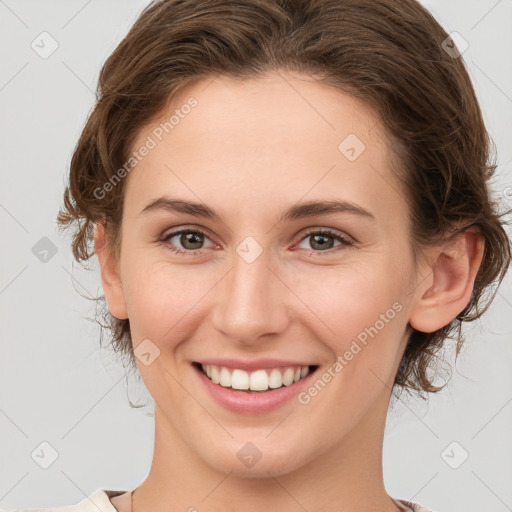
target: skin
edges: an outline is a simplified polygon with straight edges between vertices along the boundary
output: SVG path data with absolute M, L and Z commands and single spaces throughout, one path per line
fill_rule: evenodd
M 400 510 L 385 491 L 382 474 L 383 431 L 393 382 L 412 327 L 429 333 L 449 323 L 469 302 L 484 243 L 473 231 L 466 232 L 444 246 L 429 247 L 415 265 L 409 234 L 409 214 L 402 187 L 390 164 L 389 143 L 374 111 L 350 95 L 303 75 L 273 72 L 250 82 L 218 77 L 194 84 L 173 100 L 173 107 L 139 133 L 136 149 L 159 123 L 193 96 L 199 103 L 127 176 L 120 257 L 116 259 L 102 225 L 96 225 L 95 242 L 106 300 L 113 316 L 129 319 L 135 349 L 146 338 L 159 348 L 161 354 L 148 366 L 136 361 L 143 380 L 155 403 L 155 450 L 149 476 L 135 491 L 134 511 L 184 511 L 194 507 L 202 511 L 371 511 L 388 512 Z M 318 363 L 320 377 L 359 334 L 378 320 L 396 302 L 402 309 L 306 406 L 293 399 L 273 412 L 253 415 L 233 413 L 216 404 L 202 388 L 190 363 L 209 357 L 272 358 Z M 278 222 L 281 212 L 300 201 L 346 199 L 373 213 L 374 219 L 346 212 Z M 162 211 L 139 214 L 149 202 L 163 195 L 204 203 L 222 215 L 221 221 Z M 356 241 L 349 247 L 327 236 L 329 254 L 314 245 L 313 228 L 329 228 Z M 349 161 L 337 148 L 348 134 L 355 134 L 367 147 L 355 161 Z M 163 244 L 157 240 L 183 227 L 204 231 L 203 245 L 190 246 L 177 235 Z M 248 264 L 235 250 L 247 236 L 252 236 L 264 250 L 254 262 Z M 249 440 L 261 451 L 262 458 L 249 469 L 237 459 L 237 453 Z M 130 492 L 111 500 L 118 511 L 130 511 Z M 171 244 L 184 251 L 202 250 L 202 254 L 176 255 L 169 250 Z

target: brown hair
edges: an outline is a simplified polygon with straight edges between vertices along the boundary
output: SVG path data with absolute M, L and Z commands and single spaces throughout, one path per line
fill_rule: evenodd
M 470 303 L 453 322 L 433 333 L 412 332 L 395 380 L 396 387 L 423 392 L 436 392 L 444 386 L 435 386 L 427 371 L 444 341 L 458 331 L 457 356 L 463 343 L 459 322 L 477 319 L 488 307 L 510 263 L 511 249 L 496 202 L 491 201 L 487 184 L 497 167 L 491 160 L 491 144 L 473 88 L 462 58 L 445 51 L 448 35 L 430 13 L 415 0 L 208 0 L 165 0 L 150 3 L 101 69 L 95 106 L 86 123 L 71 160 L 69 182 L 58 218 L 61 229 L 75 224 L 72 247 L 75 259 L 81 263 L 93 256 L 93 223 L 103 222 L 111 237 L 114 254 L 119 255 L 124 186 L 122 179 L 105 193 L 104 184 L 112 180 L 127 160 L 140 129 L 163 110 L 177 93 L 197 80 L 223 75 L 251 80 L 270 70 L 286 70 L 307 74 L 322 83 L 333 85 L 373 106 L 392 142 L 391 148 L 400 166 L 412 220 L 411 239 L 415 255 L 418 249 L 473 225 L 485 240 L 483 261 L 478 272 Z M 130 357 L 132 368 L 136 368 L 128 320 L 118 320 L 104 310 L 114 349 Z

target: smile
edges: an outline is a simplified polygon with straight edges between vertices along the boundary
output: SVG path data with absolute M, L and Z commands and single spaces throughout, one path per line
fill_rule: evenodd
M 293 384 L 305 377 L 317 367 L 309 366 L 260 369 L 250 372 L 240 369 L 231 369 L 224 366 L 220 366 L 208 364 L 197 364 L 202 372 L 214 383 L 224 387 L 237 390 L 256 391 L 266 391 L 269 389 L 276 389 Z

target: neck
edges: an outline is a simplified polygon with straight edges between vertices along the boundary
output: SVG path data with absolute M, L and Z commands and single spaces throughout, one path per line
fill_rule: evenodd
M 384 427 L 389 399 L 381 399 L 352 433 L 339 445 L 293 471 L 282 474 L 277 470 L 260 477 L 244 477 L 218 471 L 209 465 L 187 446 L 159 408 L 155 405 L 155 441 L 153 462 L 148 477 L 137 489 L 133 504 L 133 512 L 161 512 L 168 511 L 171 503 L 173 510 L 200 510 L 204 512 L 232 512 L 240 510 L 255 512 L 263 510 L 278 510 L 282 512 L 313 511 L 326 511 L 347 512 L 355 510 L 364 510 L 370 512 L 396 512 L 400 509 L 385 491 L 382 473 L 382 448 Z

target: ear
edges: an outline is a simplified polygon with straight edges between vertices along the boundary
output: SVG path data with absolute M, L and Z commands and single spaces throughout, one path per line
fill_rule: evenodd
M 424 267 L 428 277 L 424 279 L 416 289 L 409 321 L 411 326 L 415 329 L 422 332 L 432 332 L 443 327 L 453 321 L 457 316 L 469 304 L 472 295 L 475 279 L 483 257 L 484 247 L 484 242 L 481 236 L 476 230 L 469 228 L 455 236 L 442 247 L 434 249 L 427 257 L 431 263 Z
M 127 319 L 128 317 L 120 276 L 119 267 L 119 263 L 112 251 L 110 241 L 104 225 L 96 222 L 94 232 L 95 252 L 98 258 L 100 266 L 102 286 L 110 313 L 117 319 Z

